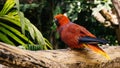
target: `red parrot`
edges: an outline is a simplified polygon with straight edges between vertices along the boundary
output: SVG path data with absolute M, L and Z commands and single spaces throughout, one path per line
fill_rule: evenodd
M 110 57 L 104 52 L 106 51 L 104 51 L 97 45 L 98 43 L 103 44 L 109 43 L 105 40 L 104 40 L 96 38 L 96 36 L 91 33 L 85 28 L 84 27 L 77 24 L 71 22 L 67 17 L 62 14 L 59 14 L 54 17 L 55 18 L 55 22 L 57 26 L 57 29 L 60 35 L 61 40 L 71 48 L 82 48 L 87 47 L 96 52 L 97 53 L 101 54 L 102 55 L 108 59 L 110 59 Z

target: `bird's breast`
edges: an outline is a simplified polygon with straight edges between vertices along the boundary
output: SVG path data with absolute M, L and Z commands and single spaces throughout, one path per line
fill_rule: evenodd
M 81 44 L 79 44 L 78 38 L 79 40 L 79 35 L 73 32 L 72 32 L 66 28 L 62 30 L 61 33 L 61 40 L 71 48 L 81 48 Z

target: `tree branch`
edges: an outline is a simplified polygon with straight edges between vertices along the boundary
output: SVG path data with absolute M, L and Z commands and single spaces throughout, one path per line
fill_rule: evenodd
M 118 17 L 119 24 L 120 26 L 120 4 L 119 0 L 112 0 L 112 2 L 114 6 Z
M 101 23 L 105 24 L 103 25 L 107 27 L 111 26 L 115 28 L 117 38 L 119 45 L 120 43 L 120 1 L 118 0 L 111 0 L 114 7 L 114 9 L 113 9 L 110 11 L 109 11 L 105 8 L 101 10 L 99 11 L 101 12 L 97 12 L 92 15 L 97 19 L 95 20 L 97 20 Z
M 0 42 L 0 63 L 5 65 L 8 66 L 16 68 L 38 68 L 42 67 L 47 68 L 74 68 L 78 67 L 87 68 L 97 68 L 101 67 L 106 68 L 113 68 L 117 67 L 119 68 L 120 66 L 120 46 L 103 46 L 103 49 L 108 53 L 111 58 L 111 60 L 107 60 L 103 57 L 100 55 L 95 53 L 88 49 L 76 50 L 61 49 L 59 50 L 45 50 L 35 51 L 23 50 L 13 46 L 11 46 L 7 44 Z

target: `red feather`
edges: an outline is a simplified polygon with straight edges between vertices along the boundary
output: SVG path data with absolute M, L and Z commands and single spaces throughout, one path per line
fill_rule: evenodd
M 71 22 L 70 21 L 67 17 L 61 14 L 58 15 L 56 15 L 55 18 L 57 20 L 59 25 L 58 28 L 57 28 L 60 34 L 60 36 L 63 42 L 69 46 L 71 48 L 82 48 L 87 47 L 96 52 L 104 56 L 108 59 L 110 59 L 110 57 L 96 44 L 93 45 L 89 44 L 91 45 L 84 43 L 81 42 L 80 44 L 79 39 L 83 37 L 87 37 L 87 36 L 92 38 L 96 38 L 96 36 L 91 33 L 85 28 L 84 27 Z

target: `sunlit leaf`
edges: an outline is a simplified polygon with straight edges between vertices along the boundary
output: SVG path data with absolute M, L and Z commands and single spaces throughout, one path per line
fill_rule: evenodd
M 11 17 L 7 15 L 0 17 L 0 19 L 8 21 L 20 27 L 21 26 L 19 21 L 14 19 L 14 18 Z
M 24 42 L 22 41 L 11 32 L 8 30 L 2 27 L 0 27 L 0 31 L 1 31 L 12 38 L 20 44 L 26 47 Z
M 4 6 L 3 7 L 3 8 L 0 12 L 0 16 L 2 16 L 6 14 L 12 7 L 13 9 L 13 7 L 15 4 L 14 0 L 7 0 Z
M 44 39 L 46 43 L 46 46 L 51 49 L 53 49 L 53 48 L 50 42 L 45 38 Z
M 4 42 L 7 42 L 8 44 L 15 45 L 6 35 L 0 32 L 0 40 Z
M 27 41 L 28 43 L 27 44 L 30 44 L 32 49 L 32 50 L 45 49 L 52 49 L 52 46 L 47 39 L 44 38 L 39 30 L 25 17 L 24 18 L 24 14 L 20 11 L 19 4 L 19 0 L 7 0 L 3 8 L 0 12 L 0 26 L 3 26 L 1 27 L 0 28 L 0 36 L 3 36 L 4 39 L 0 38 L 0 40 L 10 44 L 11 44 L 15 45 L 13 44 L 15 43 L 10 40 L 11 38 L 15 41 L 21 45 L 26 48 L 30 48 L 26 45 L 25 41 L 26 42 Z M 16 27 L 21 28 L 22 32 L 10 25 L 9 25 L 6 23 L 12 24 Z M 26 36 L 25 31 L 29 32 L 30 36 L 31 36 L 30 39 L 25 36 L 25 34 Z M 33 41 L 34 40 L 38 42 L 36 43 L 39 45 L 36 45 L 31 41 L 30 42 L 31 37 Z M 15 4 L 16 3 L 17 12 L 16 9 L 11 10 Z M 34 45 L 37 46 L 35 48 Z
M 0 21 L 0 25 L 4 26 L 6 28 L 11 31 L 15 34 L 22 38 L 23 39 L 31 44 L 32 44 L 34 43 L 30 41 L 26 36 L 16 29 L 3 23 L 1 22 Z
M 26 28 L 27 27 L 29 32 L 30 32 L 31 37 L 35 40 L 35 32 L 33 27 L 32 26 L 32 25 L 29 20 L 25 18 L 24 22 L 25 21 Z

